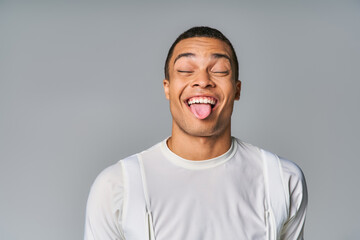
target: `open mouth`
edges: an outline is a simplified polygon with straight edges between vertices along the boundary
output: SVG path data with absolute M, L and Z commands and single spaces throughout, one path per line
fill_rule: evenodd
M 197 97 L 192 97 L 187 100 L 186 102 L 188 106 L 189 106 L 191 111 L 195 116 L 196 118 L 200 119 L 204 119 L 208 117 L 211 113 L 213 108 L 215 107 L 217 103 L 217 99 L 213 98 L 215 97 L 201 96 L 195 96 Z
M 193 104 L 210 104 L 212 108 L 216 105 L 217 101 L 215 98 L 211 97 L 191 97 L 193 98 L 189 98 L 187 101 L 188 106 L 191 106 Z

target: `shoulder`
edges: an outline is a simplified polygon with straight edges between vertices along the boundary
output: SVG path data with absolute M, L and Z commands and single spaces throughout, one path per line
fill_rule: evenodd
M 236 143 L 238 147 L 238 149 L 241 149 L 241 151 L 246 151 L 260 153 L 261 149 L 260 148 L 249 143 L 243 141 L 237 138 L 233 137 L 234 143 Z
M 115 185 L 122 185 L 123 180 L 123 172 L 121 163 L 121 159 L 120 161 L 106 168 L 102 171 L 100 173 L 96 178 L 92 187 L 93 188 L 98 188 L 96 187 L 102 188 L 108 185 L 114 186 Z
M 281 168 L 282 171 L 285 179 L 289 181 L 289 180 L 294 179 L 298 180 L 305 181 L 305 178 L 303 172 L 299 166 L 295 163 L 289 160 L 279 157 Z
M 115 206 L 119 205 L 119 201 L 122 202 L 122 197 L 124 190 L 124 184 L 122 167 L 119 161 L 100 172 L 91 187 L 89 196 L 88 201 L 88 208 L 93 206 L 94 208 L 98 208 L 99 204 L 102 205 L 105 203 Z
M 258 155 L 256 156 L 260 157 L 265 153 L 271 155 L 272 155 L 276 158 L 278 158 L 282 173 L 285 175 L 283 176 L 291 177 L 304 178 L 304 175 L 300 167 L 295 163 L 291 161 L 281 157 L 275 154 L 246 142 L 244 142 L 239 139 L 235 138 L 236 142 L 241 150 L 242 151 L 252 152 L 252 153 Z
M 92 189 L 97 189 L 97 188 L 101 189 L 108 188 L 115 189 L 120 187 L 122 188 L 124 184 L 124 162 L 132 162 L 136 161 L 136 156 L 139 155 L 144 155 L 144 154 L 158 151 L 159 147 L 160 147 L 160 143 L 157 144 L 141 152 L 127 157 L 120 160 L 116 163 L 106 168 L 99 173 L 95 180 L 93 184 Z
M 275 168 L 280 170 L 282 180 L 285 190 L 289 193 L 297 192 L 301 192 L 305 194 L 307 190 L 306 187 L 306 183 L 304 175 L 301 169 L 295 162 L 288 160 L 268 151 L 258 147 L 235 138 L 239 149 L 244 152 L 250 153 L 253 158 L 263 159 L 265 156 L 265 160 L 270 160 L 270 158 L 275 157 L 272 159 L 278 159 L 279 161 L 274 165 L 278 166 Z M 274 163 L 276 162 L 271 162 Z
M 110 235 L 112 239 L 121 239 L 122 231 L 121 223 L 122 221 L 122 212 L 124 197 L 124 188 L 122 168 L 121 164 L 119 162 L 103 170 L 96 178 L 91 188 L 87 203 L 86 212 L 85 239 L 108 239 Z
M 307 205 L 308 197 L 307 187 L 305 177 L 303 172 L 299 166 L 295 163 L 286 159 L 280 157 L 279 156 L 282 173 L 283 180 L 286 190 L 288 191 L 290 200 L 293 204 L 296 209 L 300 208 L 300 204 L 304 204 Z

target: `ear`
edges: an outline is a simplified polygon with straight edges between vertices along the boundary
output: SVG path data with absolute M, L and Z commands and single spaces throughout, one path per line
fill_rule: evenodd
M 170 83 L 169 80 L 165 79 L 163 80 L 163 84 L 165 96 L 169 101 L 169 96 L 170 98 L 169 93 L 169 87 Z
M 238 80 L 236 82 L 235 98 L 235 100 L 239 100 L 240 98 L 241 86 L 241 82 L 242 81 Z

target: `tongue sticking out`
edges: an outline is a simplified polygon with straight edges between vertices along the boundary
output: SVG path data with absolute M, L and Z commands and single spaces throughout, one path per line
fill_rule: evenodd
M 200 119 L 204 119 L 208 117 L 210 115 L 211 111 L 211 105 L 209 104 L 193 104 L 189 106 L 192 112 L 196 117 L 196 118 Z

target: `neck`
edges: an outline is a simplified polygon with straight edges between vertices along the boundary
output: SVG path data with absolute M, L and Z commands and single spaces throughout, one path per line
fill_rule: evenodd
M 211 136 L 192 136 L 183 132 L 176 132 L 173 128 L 172 135 L 168 140 L 167 144 L 170 150 L 179 156 L 185 159 L 192 160 L 205 160 L 217 157 L 223 154 L 228 151 L 231 145 L 232 141 L 230 130 L 230 128 L 225 130 L 223 134 Z

